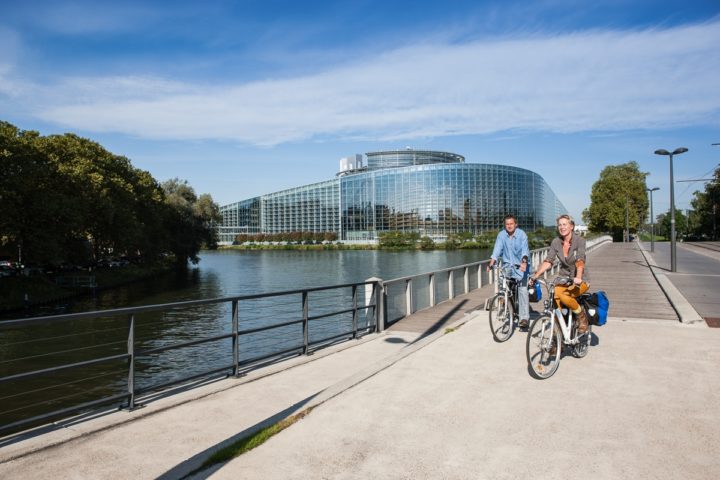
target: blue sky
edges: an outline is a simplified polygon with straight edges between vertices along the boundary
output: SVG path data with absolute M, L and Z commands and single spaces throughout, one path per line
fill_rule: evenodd
M 652 1 L 510 1 L 280 1 L 136 2 L 3 0 L 0 30 L 0 119 L 45 134 L 72 132 L 97 141 L 161 181 L 175 177 L 188 180 L 198 193 L 210 193 L 219 205 L 333 177 L 341 157 L 378 150 L 410 147 L 458 152 L 470 163 L 499 163 L 531 169 L 542 175 L 574 217 L 589 205 L 590 189 L 604 166 L 635 160 L 649 174 L 648 185 L 662 189 L 653 195 L 656 213 L 669 209 L 669 167 L 667 158 L 653 155 L 654 149 L 688 147 L 689 152 L 675 158 L 675 180 L 707 178 L 720 161 L 720 122 L 720 2 L 716 0 Z M 676 205 L 685 209 L 702 182 L 676 184 Z

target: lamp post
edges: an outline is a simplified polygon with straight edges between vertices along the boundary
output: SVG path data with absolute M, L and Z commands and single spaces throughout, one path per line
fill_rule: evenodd
M 674 187 L 673 166 L 673 155 L 678 155 L 687 152 L 688 148 L 681 147 L 676 149 L 671 153 L 664 149 L 656 150 L 654 153 L 658 155 L 664 155 L 669 156 L 670 174 L 670 189 L 671 231 L 671 272 L 677 272 L 676 257 L 676 242 L 675 219 Z
M 650 194 L 650 209 L 651 231 L 651 252 L 654 252 L 654 224 L 655 220 L 653 212 L 653 192 L 659 190 L 659 187 L 652 188 L 645 188 Z

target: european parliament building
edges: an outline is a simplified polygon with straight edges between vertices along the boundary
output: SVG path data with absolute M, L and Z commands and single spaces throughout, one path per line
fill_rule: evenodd
M 465 163 L 464 156 L 446 152 L 405 149 L 367 153 L 365 163 L 362 154 L 340 159 L 340 170 L 334 179 L 259 196 L 221 207 L 223 222 L 218 228 L 220 244 L 231 244 L 238 234 L 265 234 L 295 232 L 334 232 L 341 241 L 375 241 L 381 233 L 389 231 L 416 232 L 441 241 L 450 233 L 467 232 L 474 234 L 501 229 L 502 219 L 508 213 L 515 214 L 521 227 L 527 231 L 544 226 L 553 226 L 558 215 L 567 211 L 541 176 L 529 170 L 504 165 Z

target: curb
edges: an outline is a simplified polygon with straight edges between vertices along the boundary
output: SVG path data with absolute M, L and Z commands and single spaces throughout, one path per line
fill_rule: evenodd
M 639 241 L 636 242 L 653 276 L 678 316 L 681 323 L 686 324 L 705 323 L 703 319 L 666 275 L 657 267 L 648 261 L 648 256 Z

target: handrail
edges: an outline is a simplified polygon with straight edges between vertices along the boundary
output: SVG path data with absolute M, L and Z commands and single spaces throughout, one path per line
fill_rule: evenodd
M 241 295 L 59 315 L 0 321 L 0 330 L 18 329 L 38 325 L 103 318 L 122 325 L 127 333 L 122 343 L 127 343 L 126 349 L 99 352 L 94 357 L 52 366 L 42 365 L 32 362 L 22 365 L 39 365 L 35 370 L 10 372 L 0 377 L 0 383 L 5 385 L 31 378 L 36 382 L 44 377 L 57 377 L 58 372 L 71 373 L 108 364 L 126 364 L 126 384 L 122 393 L 108 395 L 107 387 L 98 398 L 75 393 L 66 397 L 80 396 L 77 402 L 71 404 L 59 402 L 49 411 L 33 411 L 31 415 L 5 422 L 0 411 L 0 434 L 86 410 L 122 400 L 116 407 L 131 409 L 136 407 L 136 396 L 183 383 L 202 377 L 240 375 L 260 364 L 298 354 L 308 354 L 327 345 L 359 337 L 369 333 L 383 331 L 388 322 L 389 311 L 393 302 L 388 301 L 390 286 L 404 283 L 404 316 L 410 315 L 415 308 L 414 289 L 427 288 L 428 306 L 453 299 L 456 287 L 466 292 L 483 287 L 484 273 L 483 267 L 489 259 L 474 262 L 384 281 L 378 277 L 361 282 L 255 294 Z M 212 332 L 201 338 L 186 338 L 168 345 L 139 347 L 135 332 L 137 315 L 145 313 L 175 311 L 210 305 L 229 305 L 229 315 L 221 332 Z M 137 359 L 147 359 L 164 352 L 229 340 L 231 344 L 225 360 L 200 373 L 185 373 L 178 377 L 149 386 L 135 385 Z M 249 301 L 295 295 L 301 297 L 289 303 L 275 303 L 276 308 L 292 308 L 291 319 L 271 324 L 254 323 L 243 329 L 251 319 L 239 317 L 240 305 Z M 291 328 L 301 324 L 299 338 L 289 338 L 293 346 L 281 342 L 276 349 L 268 351 L 252 351 L 241 349 L 241 341 L 247 341 L 252 335 L 275 329 Z M 320 331 L 311 338 L 310 325 L 319 324 L 323 319 L 341 315 L 351 317 L 351 330 Z M 314 293 L 334 290 L 340 292 L 345 288 L 351 291 L 337 296 L 332 304 L 313 304 L 311 298 Z M 40 390 L 62 387 L 110 374 L 94 372 L 95 377 L 87 377 L 76 380 L 64 378 L 59 385 L 41 385 Z M 447 276 L 447 299 L 443 300 L 441 295 L 436 295 L 436 278 Z M 531 250 L 532 264 L 536 265 L 547 247 Z M 601 237 L 588 244 L 588 251 L 611 240 L 611 237 Z M 359 313 L 364 313 L 366 319 L 365 325 L 358 325 Z M 455 282 L 455 272 L 463 271 L 463 281 Z M 497 284 L 492 274 L 487 274 L 487 284 Z M 14 390 L 11 396 L 20 396 L 31 392 Z M 364 298 L 358 298 L 358 287 L 364 287 Z M 94 348 L 110 348 L 106 345 L 90 345 Z M 87 332 L 79 332 L 74 338 L 82 337 Z M 48 401 L 28 405 L 33 408 Z M 422 285 L 422 278 L 427 278 L 427 286 Z M 240 351 L 244 352 L 244 360 L 240 360 Z M 2 393 L 11 392 L 8 386 Z
M 133 410 L 137 405 L 137 396 L 202 378 L 243 374 L 256 367 L 260 361 L 275 361 L 292 355 L 307 354 L 336 343 L 357 338 L 382 329 L 380 284 L 375 280 L 264 293 L 232 296 L 59 315 L 0 321 L 0 331 L 18 331 L 32 339 L 35 331 L 25 329 L 40 325 L 43 332 L 52 327 L 66 329 L 64 322 L 90 321 L 102 318 L 122 327 L 124 331 L 113 328 L 113 335 L 125 336 L 122 342 L 88 344 L 84 329 L 76 335 L 77 348 L 69 348 L 58 362 L 43 349 L 37 355 L 29 355 L 30 362 L 13 362 L 11 358 L 0 363 L 4 371 L 0 376 L 4 399 L 0 408 L 0 434 L 88 410 L 108 406 Z M 142 313 L 179 311 L 211 305 L 227 306 L 215 328 L 168 343 L 142 345 L 136 334 L 136 319 Z M 136 381 L 138 360 L 145 362 L 160 355 L 176 355 L 168 351 L 183 352 L 206 344 L 205 351 L 220 351 L 221 355 L 201 365 L 203 372 L 175 367 L 175 361 L 168 362 L 171 366 L 147 379 L 156 381 L 153 385 L 138 385 Z M 273 301 L 266 308 L 280 312 L 271 319 L 249 315 L 242 319 L 238 314 L 241 304 L 251 302 L 248 311 L 254 311 L 252 300 L 293 297 L 291 302 Z M 272 329 L 281 332 L 300 324 L 303 328 L 300 337 L 293 337 L 292 332 L 280 337 L 262 334 Z M 116 380 L 88 391 L 80 383 L 106 377 Z M 253 335 L 266 343 L 268 339 L 279 338 L 270 345 L 253 349 Z M 117 384 L 117 375 L 125 368 L 125 387 Z M 328 295 L 314 296 L 320 292 L 332 292 L 333 302 L 327 302 Z M 40 398 L 37 391 L 53 391 L 52 395 Z M 87 357 L 77 358 L 80 351 L 88 351 Z M 117 348 L 119 344 L 127 343 L 127 348 Z M 73 328 L 83 328 L 81 324 L 73 324 Z M 358 291 L 364 292 L 364 298 L 359 298 Z M 281 320 L 276 323 L 262 324 L 273 320 Z M 244 360 L 240 358 L 239 351 L 244 352 Z M 362 313 L 364 322 L 357 321 Z M 288 342 L 298 345 L 289 348 Z M 23 342 L 23 348 L 27 348 L 28 342 Z M 112 405 L 121 399 L 122 404 Z M 34 379 L 30 385 L 26 379 Z

